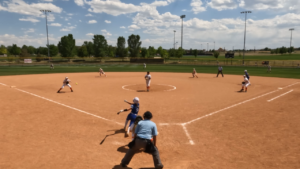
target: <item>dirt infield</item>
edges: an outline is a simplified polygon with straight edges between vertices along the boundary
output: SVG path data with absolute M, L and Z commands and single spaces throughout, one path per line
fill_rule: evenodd
M 217 169 L 221 168 L 232 169 L 250 168 L 261 169 L 279 168 L 290 169 L 300 168 L 300 122 L 300 106 L 299 102 L 300 92 L 300 80 L 259 77 L 250 77 L 251 85 L 246 93 L 237 92 L 241 87 L 242 76 L 227 75 L 217 78 L 211 74 L 198 74 L 199 78 L 191 78 L 191 74 L 183 73 L 152 73 L 151 92 L 142 92 L 146 89 L 144 77 L 145 73 L 107 73 L 108 77 L 99 77 L 97 73 L 69 73 L 61 74 L 14 76 L 0 77 L 0 104 L 1 108 L 0 129 L 0 168 L 81 168 L 121 169 L 120 162 L 128 148 L 124 146 L 131 140 L 124 137 L 123 127 L 127 113 L 117 115 L 118 110 L 129 107 L 122 100 L 130 101 L 137 95 L 140 99 L 140 115 L 149 110 L 154 114 L 153 121 L 157 124 L 159 133 L 157 142 L 162 161 L 166 169 Z M 143 153 L 138 153 L 131 162 L 128 168 L 150 168 L 154 166 L 151 155 Z M 55 93 L 61 86 L 65 76 L 69 77 L 74 90 L 73 94 L 66 86 L 60 93 Z M 110 135 L 101 146 L 100 143 L 106 135 Z

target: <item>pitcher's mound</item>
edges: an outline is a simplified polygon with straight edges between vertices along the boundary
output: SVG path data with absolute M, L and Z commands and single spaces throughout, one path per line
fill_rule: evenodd
M 168 91 L 171 91 L 176 89 L 176 87 L 171 85 L 157 84 L 152 84 L 150 87 L 150 92 Z M 147 92 L 146 85 L 147 84 L 136 84 L 134 85 L 126 85 L 122 87 L 123 89 L 131 91 L 142 92 Z

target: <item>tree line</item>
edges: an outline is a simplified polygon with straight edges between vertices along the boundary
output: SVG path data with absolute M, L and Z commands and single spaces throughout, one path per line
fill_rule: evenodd
M 118 37 L 116 46 L 108 45 L 106 38 L 102 35 L 94 35 L 91 41 L 86 41 L 80 46 L 76 46 L 76 41 L 71 33 L 66 36 L 62 37 L 57 45 L 53 44 L 49 45 L 49 56 L 54 57 L 60 54 L 60 56 L 69 59 L 75 56 L 82 57 L 93 57 L 97 58 L 108 57 L 118 57 L 122 58 L 127 57 L 138 57 L 149 58 L 157 56 L 164 58 L 172 57 L 176 57 L 180 58 L 185 54 L 184 50 L 180 48 L 167 50 L 162 48 L 161 46 L 156 49 L 152 46 L 147 47 L 141 47 L 142 43 L 139 35 L 130 35 L 127 40 L 122 36 Z M 15 43 L 11 46 L 6 47 L 2 45 L 0 47 L 0 55 L 4 54 L 26 58 L 32 55 L 37 55 L 37 59 L 43 55 L 48 56 L 48 47 L 40 47 L 36 48 L 32 46 L 28 46 L 24 45 L 22 47 L 18 47 Z

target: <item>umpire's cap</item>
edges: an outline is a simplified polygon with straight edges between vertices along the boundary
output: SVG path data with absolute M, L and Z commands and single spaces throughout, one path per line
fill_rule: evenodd
M 150 111 L 146 111 L 143 116 L 145 120 L 146 119 L 152 119 L 152 117 L 153 117 L 151 112 Z

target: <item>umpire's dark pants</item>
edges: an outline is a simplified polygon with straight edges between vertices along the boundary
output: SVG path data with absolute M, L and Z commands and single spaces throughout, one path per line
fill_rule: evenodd
M 222 71 L 218 71 L 217 78 L 220 73 L 222 74 L 222 77 L 224 77 Z
M 135 153 L 142 149 L 145 150 L 148 140 L 137 138 L 135 140 L 135 145 L 132 147 L 133 148 L 128 150 L 125 156 L 122 160 L 122 164 L 124 164 L 128 165 L 130 162 Z M 155 150 L 152 154 L 155 167 L 156 168 L 162 168 L 163 166 L 160 159 L 159 153 L 157 148 L 155 146 Z

